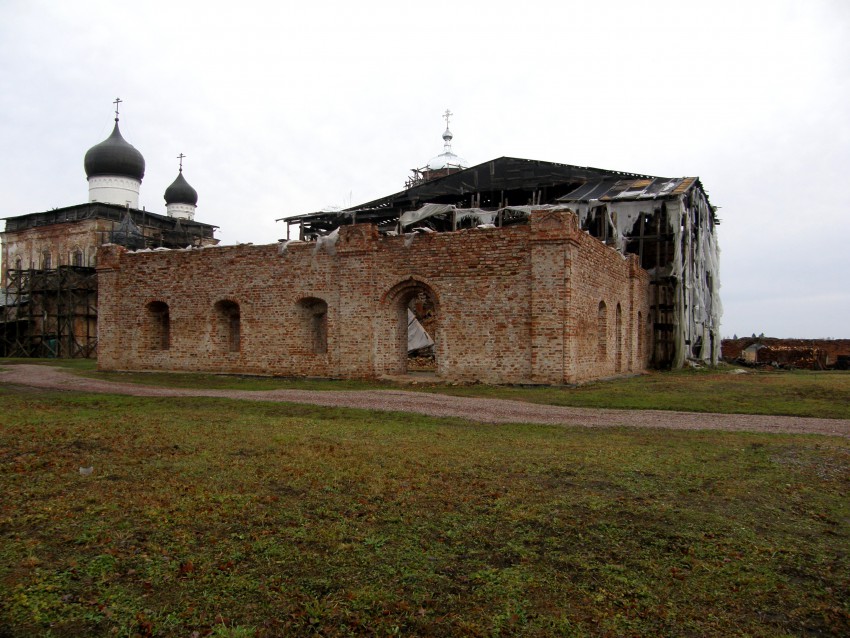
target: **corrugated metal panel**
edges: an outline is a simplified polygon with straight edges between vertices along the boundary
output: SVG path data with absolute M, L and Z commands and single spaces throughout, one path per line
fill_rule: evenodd
M 678 195 L 684 193 L 696 183 L 697 178 L 692 177 L 684 178 L 649 178 L 610 180 L 595 180 L 586 183 L 564 196 L 558 199 L 559 202 L 573 202 L 594 200 L 603 201 L 635 201 L 649 199 L 658 199 Z

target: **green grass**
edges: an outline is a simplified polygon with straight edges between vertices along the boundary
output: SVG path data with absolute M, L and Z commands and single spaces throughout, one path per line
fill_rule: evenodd
M 100 372 L 95 369 L 95 362 L 87 360 L 37 360 L 43 364 L 68 366 L 80 374 L 98 379 L 170 387 L 248 390 L 268 390 L 288 388 L 311 390 L 403 389 L 462 396 L 497 398 L 565 406 L 631 409 L 651 409 L 705 412 L 759 414 L 850 419 L 850 372 L 764 371 L 734 374 L 728 365 L 713 369 L 654 372 L 632 377 L 591 383 L 577 387 L 533 387 L 470 385 L 450 385 L 422 382 L 415 385 L 402 385 L 376 381 L 346 380 L 289 379 L 202 374 L 146 372 L 140 373 Z M 32 363 L 33 359 L 6 360 L 0 363 Z
M 562 636 L 841 636 L 850 634 L 850 440 L 833 437 L 615 429 L 600 430 L 521 425 L 494 426 L 412 415 L 208 399 L 153 399 L 68 393 L 35 393 L 0 387 L 0 636 L 274 636 L 279 635 Z M 79 467 L 94 467 L 91 476 L 80 476 Z
M 491 397 L 565 406 L 630 409 L 653 409 L 704 412 L 780 415 L 850 419 L 850 372 L 762 371 L 739 374 L 730 373 L 734 368 L 723 366 L 716 369 L 669 371 L 653 371 L 639 376 L 597 382 L 573 388 L 553 387 L 447 386 L 435 391 L 460 396 Z

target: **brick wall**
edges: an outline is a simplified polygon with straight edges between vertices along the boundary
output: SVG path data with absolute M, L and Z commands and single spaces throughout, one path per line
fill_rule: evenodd
M 572 213 L 536 212 L 529 225 L 394 237 L 380 236 L 373 225 L 342 226 L 336 245 L 295 243 L 287 245 L 245 246 L 130 253 L 117 246 L 104 246 L 99 253 L 99 368 L 195 370 L 293 376 L 373 377 L 404 372 L 406 364 L 406 307 L 412 296 L 423 295 L 434 303 L 437 374 L 444 379 L 496 383 L 572 383 L 645 369 L 650 348 L 647 328 L 649 276 L 636 263 L 580 231 Z M 233 350 L 220 310 L 238 306 L 238 350 Z M 168 307 L 168 348 L 151 347 L 151 334 L 163 326 L 154 309 Z M 598 348 L 597 311 L 602 300 L 607 308 L 608 328 L 604 357 Z M 616 309 L 619 303 L 621 331 L 617 333 Z
M 761 344 L 778 352 L 782 350 L 798 350 L 800 359 L 810 359 L 812 352 L 816 350 L 823 353 L 826 365 L 833 365 L 837 360 L 838 356 L 850 356 L 850 339 L 783 339 L 767 337 L 745 337 L 737 339 L 722 339 L 722 358 L 727 361 L 732 362 L 741 357 L 744 349 L 754 344 Z M 776 360 L 786 363 L 795 363 L 795 358 L 789 354 L 785 357 L 775 357 L 767 361 Z

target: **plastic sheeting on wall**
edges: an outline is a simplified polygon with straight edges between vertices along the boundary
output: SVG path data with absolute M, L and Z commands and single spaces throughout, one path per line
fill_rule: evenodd
M 407 312 L 408 316 L 408 352 L 410 352 L 428 347 L 433 346 L 434 342 L 422 326 L 412 311 L 408 308 Z

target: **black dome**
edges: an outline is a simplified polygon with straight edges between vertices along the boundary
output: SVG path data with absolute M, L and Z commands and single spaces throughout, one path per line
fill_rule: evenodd
M 145 168 L 145 162 L 141 153 L 121 136 L 117 120 L 112 134 L 105 140 L 89 149 L 85 155 L 84 166 L 87 177 L 102 175 L 117 175 L 131 177 L 141 181 L 144 176 Z
M 164 196 L 166 204 L 186 204 L 197 205 L 198 195 L 196 190 L 188 184 L 183 175 L 181 170 L 175 180 L 166 190 Z

